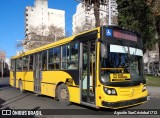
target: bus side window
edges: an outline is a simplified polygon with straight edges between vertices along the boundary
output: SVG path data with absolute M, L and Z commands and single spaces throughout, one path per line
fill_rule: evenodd
M 11 71 L 14 71 L 14 60 L 11 60 Z
M 68 45 L 64 45 L 63 47 L 62 45 L 62 69 L 67 69 L 67 63 L 68 59 L 67 56 L 69 52 L 68 51 Z
M 78 43 L 72 43 L 70 44 L 69 55 L 69 64 L 70 64 L 68 68 L 69 69 L 78 69 Z
M 47 70 L 47 51 L 43 51 L 45 52 L 42 52 L 42 70 Z
M 50 49 L 48 52 L 48 70 L 53 70 L 54 69 L 53 66 L 54 59 L 53 58 L 53 49 Z
M 17 66 L 16 70 L 18 71 L 22 71 L 22 58 L 18 58 L 16 61 L 16 68 Z
M 53 48 L 49 50 L 48 57 L 48 70 L 52 70 L 59 69 L 60 65 L 60 47 L 55 47 L 57 48 Z
M 15 71 L 15 66 L 16 68 L 15 64 L 15 60 L 11 60 L 11 70 L 14 71 Z
M 60 47 L 56 47 L 58 48 L 54 48 L 54 69 L 59 69 L 60 67 Z
M 28 71 L 28 64 L 29 60 L 28 62 L 28 56 L 24 57 L 23 57 L 22 61 L 23 59 L 23 71 Z
M 30 55 L 29 62 L 29 71 L 32 71 L 33 69 L 33 55 Z

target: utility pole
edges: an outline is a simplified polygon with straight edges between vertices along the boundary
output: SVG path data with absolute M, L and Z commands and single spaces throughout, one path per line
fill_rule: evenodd
M 110 26 L 112 22 L 111 21 L 111 0 L 109 0 L 109 24 Z

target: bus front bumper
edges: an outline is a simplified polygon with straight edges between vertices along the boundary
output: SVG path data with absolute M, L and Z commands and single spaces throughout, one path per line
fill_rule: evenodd
M 144 97 L 136 99 L 124 101 L 116 102 L 108 102 L 102 101 L 102 106 L 106 107 L 107 108 L 115 109 L 127 107 L 132 106 L 139 104 L 140 104 L 147 101 L 148 99 L 149 101 L 149 96 L 145 97 Z

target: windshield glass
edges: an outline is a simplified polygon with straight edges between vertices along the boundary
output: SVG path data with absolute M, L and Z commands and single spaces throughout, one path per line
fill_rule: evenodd
M 142 50 L 130 47 L 123 46 L 117 45 L 112 45 L 108 46 L 108 51 L 107 56 L 108 54 L 107 58 L 101 58 L 101 80 L 105 82 L 111 82 L 111 80 L 110 78 L 112 73 L 114 77 L 115 74 L 121 74 L 122 76 L 118 78 L 125 78 L 124 75 L 123 74 L 129 75 L 126 78 L 131 80 L 132 81 L 137 81 L 143 78 L 142 76 L 143 72 L 142 63 L 142 54 L 143 56 Z
M 105 72 L 109 73 L 113 73 L 122 72 L 123 71 L 127 73 L 129 72 L 128 67 L 128 54 L 122 53 L 117 53 L 111 52 L 108 54 L 108 58 L 102 58 L 101 64 L 101 68 L 102 70 L 106 70 Z

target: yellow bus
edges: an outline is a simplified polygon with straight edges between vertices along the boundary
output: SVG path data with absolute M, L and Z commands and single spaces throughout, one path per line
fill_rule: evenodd
M 68 105 L 72 102 L 96 108 L 107 108 L 116 109 L 125 107 L 132 106 L 146 102 L 148 97 L 148 92 L 146 89 L 146 81 L 144 76 L 143 67 L 143 52 L 142 50 L 143 48 L 141 36 L 137 33 L 117 26 L 102 26 L 86 32 L 73 36 L 57 41 L 52 43 L 23 53 L 18 55 L 11 58 L 10 85 L 20 89 L 20 91 L 31 91 L 37 94 L 42 95 L 50 96 L 60 101 L 60 103 L 64 105 Z

